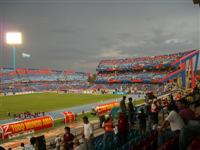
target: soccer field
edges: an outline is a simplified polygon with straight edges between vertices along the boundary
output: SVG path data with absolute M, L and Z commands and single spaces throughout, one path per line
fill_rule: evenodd
M 26 111 L 34 112 L 43 111 L 47 112 L 48 111 L 57 110 L 63 108 L 67 108 L 80 105 L 98 102 L 116 98 L 122 97 L 121 95 L 103 94 L 105 95 L 85 94 L 67 94 L 47 93 L 35 93 L 33 94 L 22 95 L 8 96 L 0 96 L 0 119 L 3 119 L 8 118 L 7 113 L 9 112 L 14 113 L 18 113 Z

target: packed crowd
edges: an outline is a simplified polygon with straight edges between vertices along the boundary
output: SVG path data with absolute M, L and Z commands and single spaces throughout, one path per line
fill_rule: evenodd
M 146 105 L 137 108 L 133 105 L 131 96 L 128 99 L 128 103 L 126 103 L 126 97 L 124 96 L 120 103 L 120 111 L 117 119 L 117 123 L 115 123 L 114 118 L 111 114 L 107 115 L 101 126 L 103 127 L 104 131 L 104 135 L 102 139 L 102 146 L 100 149 L 106 150 L 107 149 L 112 149 L 121 148 L 129 142 L 130 131 L 131 132 L 136 128 L 136 124 L 139 124 L 139 135 L 143 136 L 153 131 L 157 133 L 157 138 L 154 139 L 153 144 L 158 148 L 150 148 L 155 149 L 166 149 L 166 142 L 171 139 L 174 139 L 174 143 L 171 145 L 173 148 L 177 147 L 181 150 L 186 149 L 190 144 L 193 138 L 200 134 L 199 127 L 200 127 L 199 114 L 195 114 L 193 110 L 188 107 L 194 104 L 196 108 L 199 104 L 200 93 L 199 88 L 196 86 L 192 93 L 188 94 L 189 93 L 172 93 L 166 97 L 158 98 L 152 94 L 147 95 Z M 193 103 L 189 103 L 189 99 L 192 97 L 194 98 Z M 118 139 L 118 143 L 112 144 L 116 141 L 112 141 L 117 137 Z M 87 141 L 92 145 L 92 141 L 93 137 Z M 143 149 L 145 145 L 140 145 L 139 149 Z M 95 149 L 99 149 L 96 146 Z
M 35 92 L 48 91 L 52 91 L 67 92 L 75 89 L 77 90 L 81 89 L 80 90 L 88 89 L 90 87 L 88 83 L 86 82 L 78 82 L 73 81 L 75 82 L 59 82 L 43 83 L 39 82 L 35 83 L 22 83 L 8 84 L 0 87 L 0 93 L 4 93 L 4 95 L 14 95 L 18 93 L 24 93 Z
M 35 83 L 18 83 L 12 84 L 12 83 L 2 86 L 0 86 L 0 93 L 2 93 L 5 95 L 14 95 L 21 92 L 23 93 L 36 92 L 47 91 L 51 91 L 69 93 L 81 93 L 84 91 L 92 91 L 92 93 L 101 93 L 103 94 L 108 93 L 110 94 L 114 92 L 114 91 L 119 92 L 132 93 L 137 94 L 138 90 L 140 94 L 143 90 L 143 92 L 152 91 L 158 91 L 163 94 L 164 89 L 164 85 L 154 84 L 142 84 L 138 83 L 132 84 L 125 83 L 121 84 L 114 84 L 116 83 L 110 84 L 90 84 L 87 82 L 81 82 L 75 81 L 77 82 L 53 82 L 43 83 L 39 82 Z M 165 92 L 167 88 L 165 88 Z
M 127 83 L 121 84 L 114 83 L 112 84 L 95 84 L 90 87 L 93 91 L 93 93 L 99 93 L 103 94 L 108 93 L 114 93 L 118 92 L 119 93 L 134 94 L 139 96 L 139 95 L 147 93 L 151 91 L 154 91 L 159 95 L 163 94 L 170 91 L 174 86 L 172 85 L 171 87 L 171 83 L 167 83 L 163 85 L 161 84 L 150 84 L 146 83 L 146 84 L 137 83 L 131 84 Z
M 200 89 L 198 85 L 193 89 L 192 93 L 184 91 L 178 93 L 174 92 L 164 96 L 160 97 L 155 96 L 153 93 L 148 93 L 145 98 L 145 105 L 138 107 L 134 107 L 131 96 L 128 99 L 128 104 L 127 99 L 124 95 L 120 103 L 120 105 L 118 113 L 116 117 L 111 113 L 105 115 L 103 121 L 99 123 L 105 133 L 97 137 L 94 136 L 94 131 L 92 123 L 90 123 L 87 117 L 83 117 L 83 126 L 82 137 L 80 138 L 77 137 L 70 132 L 71 131 L 69 127 L 64 128 L 65 132 L 64 135 L 59 135 L 55 138 L 54 142 L 57 150 L 63 149 L 64 150 L 102 150 L 123 149 L 121 150 L 130 149 L 144 149 L 153 150 L 157 149 L 161 150 L 176 149 L 185 150 L 188 148 L 194 147 L 194 140 L 198 140 L 199 135 L 200 137 L 200 114 L 197 110 L 200 105 Z M 32 148 L 33 149 L 37 147 L 41 146 L 36 139 L 32 138 L 30 142 L 32 143 L 24 146 L 22 142 L 22 149 Z
M 120 144 L 118 147 L 129 149 L 133 148 L 144 149 L 157 149 L 161 150 L 176 149 L 185 150 L 189 147 L 192 147 L 191 144 L 194 139 L 200 135 L 200 129 L 199 131 L 200 123 L 200 116 L 198 111 L 195 111 L 200 104 L 200 91 L 198 86 L 196 86 L 191 93 L 184 92 L 172 93 L 169 95 L 164 97 L 158 98 L 152 93 L 149 93 L 146 98 L 146 102 L 145 106 L 135 109 L 132 103 L 132 99 L 130 96 L 128 104 L 125 103 L 126 97 L 124 97 L 120 103 L 120 107 L 121 111 L 118 116 L 118 133 Z M 113 139 L 115 133 L 113 120 L 110 116 L 104 123 L 104 128 L 105 132 L 103 140 L 103 149 L 115 149 L 112 145 L 108 145 Z M 152 143 L 149 143 L 149 138 L 141 139 L 139 143 L 133 143 L 133 145 L 130 144 L 131 139 L 128 138 L 132 128 L 135 128 L 137 122 L 139 125 L 139 132 L 141 136 L 145 135 L 152 130 L 157 133 L 157 136 Z
M 171 65 L 171 63 L 192 52 L 193 51 L 185 51 L 187 52 L 183 52 L 166 55 L 154 56 L 144 57 L 132 58 L 120 59 L 106 60 L 102 60 L 99 64 L 97 68 L 97 71 L 104 71 L 121 70 L 136 70 L 140 69 L 157 68 L 167 67 Z
M 11 68 L 0 68 L 0 78 L 1 84 L 11 83 L 16 82 L 27 82 L 46 81 L 87 81 L 89 76 L 89 74 L 84 72 L 66 71 L 61 71 L 45 69 L 34 69 L 18 68 L 15 70 L 14 70 Z
M 35 91 L 33 92 L 42 91 L 52 91 L 70 89 L 77 88 L 79 89 L 88 87 L 87 86 L 89 74 L 87 73 L 82 72 L 66 71 L 46 70 L 32 69 L 28 69 L 22 68 L 18 69 L 15 71 L 11 68 L 0 68 L 0 86 L 0 93 L 4 93 L 5 96 L 8 93 L 12 93 L 14 94 L 20 92 L 24 92 Z
M 158 81 L 158 82 L 169 74 L 171 72 L 158 72 L 153 71 L 149 72 L 123 72 L 117 73 L 119 72 L 113 73 L 98 73 L 96 80 L 96 83 L 105 83 L 109 82 L 124 83 L 141 82 L 145 83 L 146 82 L 151 82 Z
M 132 58 L 122 59 L 106 60 L 102 60 L 99 64 L 96 70 L 97 70 L 97 74 L 96 83 L 148 83 L 162 83 L 167 80 L 169 80 L 172 75 L 175 75 L 172 73 L 178 74 L 181 66 L 177 65 L 181 62 L 180 60 L 186 56 L 187 56 L 194 51 L 189 51 L 185 52 L 177 53 L 166 55 L 147 57 Z
M 16 113 L 12 114 L 11 112 L 8 112 L 8 117 L 12 117 L 13 115 L 13 118 L 17 121 L 27 119 L 35 118 L 43 116 L 45 116 L 45 112 L 36 112 L 32 113 L 28 111 L 26 111 L 22 113 Z

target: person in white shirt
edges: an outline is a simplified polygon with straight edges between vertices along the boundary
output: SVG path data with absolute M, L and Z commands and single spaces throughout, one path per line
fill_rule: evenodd
M 178 137 L 180 132 L 184 126 L 184 122 L 180 115 L 178 114 L 176 105 L 172 104 L 171 103 L 168 107 L 169 112 L 170 111 L 169 115 L 165 118 L 165 120 L 162 124 L 160 128 L 157 130 L 159 131 L 158 146 L 160 146 L 165 143 L 165 141 L 169 139 L 170 138 L 174 137 L 174 138 Z M 167 128 L 169 125 L 171 130 L 167 130 Z
M 181 130 L 184 126 L 184 122 L 180 115 L 174 110 L 172 110 L 169 114 L 165 120 L 165 121 L 170 123 L 171 130 L 174 131 Z
M 61 138 L 58 134 L 55 139 L 56 149 L 56 150 L 60 150 L 61 142 Z
M 87 149 L 88 150 L 93 150 L 94 149 L 93 146 L 93 136 L 94 138 L 93 131 L 93 127 L 91 123 L 89 121 L 87 116 L 84 116 L 83 119 L 83 124 L 84 122 L 83 129 L 83 138 L 84 138 Z
M 24 148 L 26 150 L 35 150 L 36 149 L 35 146 L 36 148 L 35 142 L 36 144 L 36 138 L 35 137 L 31 137 L 30 140 L 30 144 L 25 145 Z

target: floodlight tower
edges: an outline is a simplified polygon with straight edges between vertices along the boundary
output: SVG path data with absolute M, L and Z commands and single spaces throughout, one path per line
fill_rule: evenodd
M 7 44 L 12 46 L 13 52 L 13 69 L 16 70 L 16 45 L 18 45 L 22 44 L 22 33 L 20 32 L 7 32 L 6 35 L 6 42 Z

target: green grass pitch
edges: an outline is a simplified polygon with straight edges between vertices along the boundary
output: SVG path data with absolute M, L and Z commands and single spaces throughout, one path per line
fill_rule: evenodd
M 43 111 L 47 112 L 48 111 L 56 110 L 64 108 L 68 108 L 71 107 L 90 103 L 99 102 L 110 99 L 122 97 L 121 95 L 117 95 L 107 94 L 103 95 L 87 94 L 67 94 L 47 93 L 35 93 L 33 94 L 22 95 L 8 96 L 0 96 L 0 119 L 3 119 L 8 118 L 7 113 L 9 112 L 14 113 L 18 113 L 26 111 L 34 112 Z

